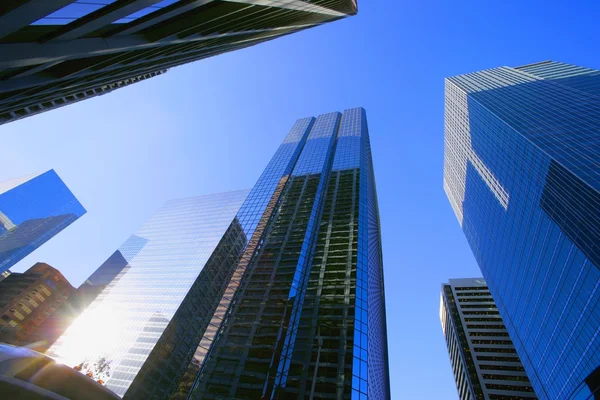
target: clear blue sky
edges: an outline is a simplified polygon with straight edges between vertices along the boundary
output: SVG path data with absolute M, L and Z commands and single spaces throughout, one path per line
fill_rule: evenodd
M 0 127 L 0 181 L 53 167 L 89 212 L 16 266 L 13 271 L 23 271 L 37 261 L 45 261 L 61 270 L 74 285 L 79 285 L 90 274 L 167 199 L 251 187 L 297 118 L 360 106 L 366 107 L 372 142 L 383 233 L 392 391 L 395 399 L 457 399 L 457 395 L 439 322 L 439 288 L 450 277 L 474 277 L 480 273 L 442 189 L 443 147 L 443 77 L 504 65 L 515 66 L 550 59 L 600 69 L 598 48 L 600 1 L 574 2 L 405 1 L 359 0 L 360 15 L 249 48 L 173 69 L 166 74 L 91 100 Z

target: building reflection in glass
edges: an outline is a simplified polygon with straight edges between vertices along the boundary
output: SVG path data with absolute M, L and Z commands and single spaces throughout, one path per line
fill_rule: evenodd
M 101 380 L 124 399 L 249 398 L 315 398 L 389 398 L 387 343 L 378 209 L 365 109 L 359 108 L 297 120 L 252 190 L 171 201 L 101 266 L 86 282 L 91 286 L 108 284 L 93 302 L 49 350 L 48 354 Z
M 0 273 L 7 270 L 85 213 L 86 211 L 53 169 L 41 174 L 34 174 L 0 183 Z
M 110 257 L 88 280 L 90 284 L 107 285 L 90 305 L 73 323 L 48 351 L 49 355 L 68 365 L 80 366 L 84 373 L 91 372 L 95 378 L 102 379 L 110 389 L 121 395 L 125 393 L 191 290 L 194 283 L 205 268 L 211 256 L 232 225 L 237 212 L 248 194 L 246 190 L 169 201 Z

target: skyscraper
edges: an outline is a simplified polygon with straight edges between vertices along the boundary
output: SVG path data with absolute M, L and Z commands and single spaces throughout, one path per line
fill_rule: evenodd
M 556 62 L 547 61 L 515 68 L 503 67 L 447 78 L 445 86 L 445 143 L 444 188 L 483 274 L 537 395 L 542 399 L 569 399 L 579 389 L 589 394 L 599 388 L 600 338 L 600 71 Z
M 202 351 L 207 353 L 192 392 L 193 399 L 234 398 L 334 398 L 389 399 L 389 388 L 383 279 L 378 208 L 365 110 L 358 108 L 297 121 L 272 162 L 286 167 L 280 172 L 264 171 L 285 184 L 280 194 L 270 200 L 277 206 L 264 212 L 261 221 L 266 223 L 259 247 L 239 262 L 245 272 L 226 318 L 215 339 L 201 342 Z M 281 157 L 281 148 L 296 144 L 301 151 L 298 157 Z
M 531 385 L 491 295 L 483 279 L 450 279 L 448 284 L 442 284 L 440 308 L 440 317 L 460 400 L 537 399 Z
M 171 321 L 175 324 L 178 312 L 187 315 L 184 323 L 193 325 L 196 330 L 206 317 L 191 314 L 186 300 L 196 281 L 205 285 L 197 296 L 206 296 L 205 300 L 212 304 L 217 295 L 211 292 L 220 288 L 216 283 L 213 288 L 207 288 L 219 274 L 226 274 L 227 270 L 219 258 L 217 247 L 221 240 L 244 243 L 238 221 L 233 219 L 249 191 L 233 192 L 169 201 L 148 221 L 122 245 L 118 252 L 123 260 L 117 267 L 110 261 L 116 257 L 112 255 L 92 276 L 96 276 L 98 284 L 107 286 L 65 332 L 47 352 L 67 365 L 81 366 L 84 372 L 91 372 L 95 378 L 105 380 L 109 389 L 122 396 L 126 391 Z M 109 368 L 102 369 L 97 366 L 105 364 Z
M 202 203 L 186 201 L 185 212 L 168 205 L 129 241 L 133 258 L 120 248 L 121 257 L 113 255 L 113 262 L 105 263 L 94 276 L 111 278 L 109 285 L 48 352 L 72 365 L 109 363 L 111 374 L 103 377 L 108 387 L 126 398 L 249 398 L 287 398 L 291 397 L 389 399 L 386 325 L 378 209 L 365 110 L 359 108 L 297 120 L 252 190 L 231 195 L 225 194 Z M 207 240 L 202 259 L 195 259 L 185 272 L 180 265 L 165 265 L 172 259 L 189 259 L 198 250 L 198 241 Z M 92 320 L 94 336 L 88 338 Z M 219 216 L 215 210 L 229 210 Z M 159 231 L 160 237 L 149 236 Z M 160 303 L 168 296 L 168 304 Z M 106 344 L 91 346 L 98 341 Z
M 168 68 L 255 44 L 355 14 L 357 10 L 356 0 L 207 0 L 131 0 L 127 1 L 107 0 L 84 1 L 80 0 L 21 0 L 4 2 L 0 8 L 0 124 L 108 92 L 122 86 L 163 73 Z
M 0 183 L 0 272 L 4 272 L 85 213 L 86 211 L 54 171 L 50 170 L 41 174 L 34 174 Z

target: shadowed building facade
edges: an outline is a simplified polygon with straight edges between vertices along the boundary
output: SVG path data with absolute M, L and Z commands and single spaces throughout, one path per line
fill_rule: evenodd
M 259 245 L 240 262 L 244 273 L 225 319 L 214 341 L 205 343 L 207 354 L 191 394 L 192 399 L 242 398 L 247 399 L 323 398 L 340 399 L 386 399 L 390 397 L 382 261 L 378 209 L 366 116 L 362 107 L 298 121 L 264 172 L 282 183 L 261 218 Z M 295 155 L 283 157 L 283 150 L 288 148 Z
M 445 137 L 444 188 L 484 276 L 508 331 L 538 397 L 542 399 L 589 399 L 599 389 L 600 339 L 600 71 L 551 61 L 514 68 L 503 67 L 447 78 L 445 86 Z
M 41 174 L 34 174 L 0 183 L 0 273 L 7 270 L 84 214 L 86 211 L 53 169 Z
M 168 204 L 90 277 L 89 282 L 110 282 L 93 303 L 49 350 L 49 354 L 70 365 L 109 363 L 110 376 L 102 376 L 108 387 L 126 398 L 294 398 L 298 397 L 364 399 L 386 399 L 390 398 L 381 245 L 377 200 L 365 110 L 359 108 L 297 120 L 250 192 L 204 196 L 204 202 L 187 204 L 182 199 L 184 210 Z M 204 258 L 195 259 L 198 246 L 204 249 Z M 178 259 L 185 260 L 181 265 L 171 264 Z M 96 333 L 83 340 L 92 329 Z
M 230 51 L 243 48 L 284 35 L 356 14 L 357 10 L 356 0 L 96 0 L 7 0 L 0 6 L 0 124 L 109 92 L 120 87 L 161 74 L 171 67 Z
M 450 279 L 448 284 L 442 284 L 440 307 L 440 317 L 460 400 L 482 400 L 537 399 L 505 326 L 487 286 L 483 279 Z

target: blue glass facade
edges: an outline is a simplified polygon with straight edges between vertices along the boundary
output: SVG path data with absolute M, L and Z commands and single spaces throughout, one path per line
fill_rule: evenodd
M 86 281 L 90 286 L 106 286 L 90 306 L 49 349 L 49 354 L 106 382 L 108 387 L 126 399 L 151 398 L 282 398 L 310 396 L 314 398 L 389 399 L 389 387 L 383 277 L 378 210 L 365 110 L 359 108 L 297 120 L 252 190 L 169 202 L 121 247 Z
M 554 62 L 544 62 L 517 68 L 501 67 L 446 79 L 444 188 L 486 280 L 537 395 L 542 399 L 568 399 L 600 364 L 600 96 L 600 71 Z
M 3 182 L 0 182 L 0 273 L 7 270 L 85 213 L 86 211 L 54 171 L 50 170 L 42 174 L 36 174 Z
M 273 183 L 280 182 L 267 207 L 260 210 L 261 234 L 258 245 L 243 262 L 244 269 L 224 321 L 203 357 L 203 362 L 189 398 L 198 399 L 239 398 L 309 398 L 385 399 L 390 398 L 379 218 L 365 109 L 357 108 L 297 121 L 278 154 L 293 135 L 299 143 L 285 160 L 286 170 L 273 171 Z
M 278 367 L 275 386 L 284 386 L 288 375 L 305 295 L 308 282 L 307 270 L 312 257 L 312 252 L 316 238 L 317 228 L 320 224 L 325 188 L 328 182 L 329 172 L 341 113 L 331 113 L 318 118 L 311 130 L 299 159 L 293 171 L 292 176 L 300 176 L 312 174 L 321 174 L 316 191 L 312 207 L 309 215 L 305 233 L 300 251 L 300 255 L 292 280 L 288 298 L 293 300 L 291 314 Z

